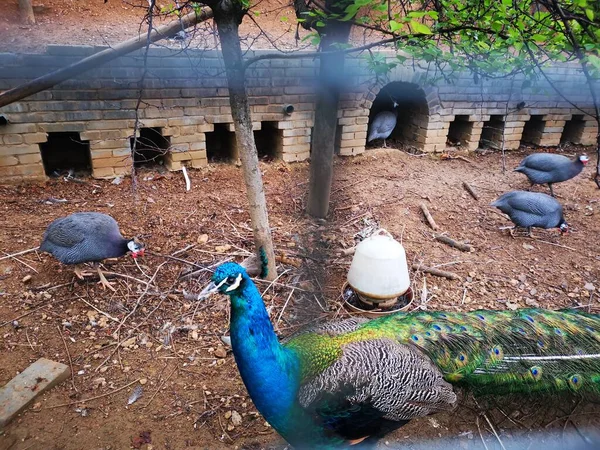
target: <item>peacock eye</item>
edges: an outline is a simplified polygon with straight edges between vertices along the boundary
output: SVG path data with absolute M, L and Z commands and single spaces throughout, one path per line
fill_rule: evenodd
M 231 275 L 227 277 L 227 279 L 226 283 L 230 285 L 234 283 L 236 279 L 237 278 L 232 275 Z

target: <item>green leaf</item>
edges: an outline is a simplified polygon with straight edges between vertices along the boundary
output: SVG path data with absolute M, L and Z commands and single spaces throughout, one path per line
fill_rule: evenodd
M 326 24 L 325 23 L 321 21 L 317 21 L 315 25 L 318 27 L 325 27 Z
M 410 25 L 415 34 L 428 34 L 428 35 L 432 34 L 430 28 L 426 25 L 419 22 L 414 21 L 410 21 Z
M 397 22 L 393 20 L 392 19 L 389 23 L 390 27 L 390 30 L 394 33 L 402 28 L 402 25 Z
M 545 42 L 547 39 L 548 38 L 544 35 L 539 34 L 535 34 L 531 36 L 531 39 L 536 42 Z
M 421 18 L 428 14 L 426 13 L 428 12 L 420 11 L 412 11 L 407 14 L 407 17 L 412 18 Z
M 289 20 L 290 19 L 286 16 L 283 16 L 279 19 L 283 22 L 288 22 Z
M 585 13 L 587 18 L 591 21 L 595 20 L 594 19 L 594 11 L 591 9 L 585 9 Z

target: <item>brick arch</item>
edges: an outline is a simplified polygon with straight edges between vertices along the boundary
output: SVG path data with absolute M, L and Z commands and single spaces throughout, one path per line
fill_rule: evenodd
M 440 101 L 437 89 L 436 87 L 423 83 L 423 74 L 416 73 L 412 71 L 408 74 L 405 67 L 399 66 L 392 70 L 385 79 L 380 78 L 375 80 L 373 84 L 366 91 L 363 98 L 362 107 L 370 111 L 374 101 L 381 90 L 386 86 L 392 83 L 399 82 L 414 84 L 416 89 L 423 91 L 423 97 L 427 106 L 428 114 L 436 114 L 440 108 Z

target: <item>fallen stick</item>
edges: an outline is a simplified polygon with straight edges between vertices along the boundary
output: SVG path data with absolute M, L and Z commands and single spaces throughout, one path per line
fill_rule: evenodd
M 465 189 L 475 200 L 479 200 L 479 196 L 478 195 L 470 185 L 465 181 L 463 181 L 462 184 Z
M 424 203 L 420 203 L 420 207 L 430 227 L 435 231 L 439 230 L 439 228 L 429 211 L 427 207 Z
M 460 280 L 460 276 L 454 273 L 433 268 L 416 264 L 412 265 L 413 270 L 418 270 L 436 276 L 446 278 L 452 280 Z
M 25 250 L 12 254 L 1 257 L 0 256 L 0 261 L 18 256 L 19 256 L 30 253 L 39 249 L 39 247 L 35 247 L 27 250 Z
M 83 399 L 77 401 L 56 405 L 48 406 L 43 409 L 52 409 L 62 407 L 75 405 L 85 403 L 90 401 L 108 396 L 116 393 L 138 382 L 139 382 L 140 378 L 139 378 L 125 385 L 110 392 L 100 395 L 89 398 Z
M 447 236 L 438 234 L 434 235 L 435 240 L 441 242 L 465 252 L 470 252 L 472 248 L 469 244 L 458 242 L 452 239 Z
M 189 177 L 187 173 L 187 170 L 185 166 L 182 166 L 182 169 L 181 169 L 185 179 L 186 187 L 186 191 L 190 191 L 191 187 L 191 183 Z

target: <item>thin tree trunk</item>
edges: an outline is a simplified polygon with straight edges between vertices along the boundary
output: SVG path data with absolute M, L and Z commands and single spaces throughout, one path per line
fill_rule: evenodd
M 315 121 L 311 152 L 309 194 L 307 208 L 308 213 L 314 217 L 325 218 L 328 213 L 333 173 L 333 162 L 335 141 L 337 125 L 337 116 L 340 93 L 340 85 L 343 79 L 344 54 L 340 53 L 325 57 L 321 57 L 317 99 L 315 107 Z M 327 27 L 327 34 L 323 36 L 322 41 L 321 51 L 329 51 L 337 49 L 334 44 L 347 42 L 351 27 L 351 24 L 343 22 L 330 22 Z
M 262 248 L 266 254 L 268 261 L 268 273 L 266 278 L 272 280 L 276 277 L 276 264 L 274 250 L 268 219 L 268 215 L 265 195 L 253 131 L 250 110 L 245 82 L 245 73 L 239 37 L 238 27 L 241 17 L 240 2 L 224 0 L 215 5 L 213 9 L 219 35 L 228 83 L 230 103 L 235 127 L 236 145 L 241 160 L 249 205 L 255 243 L 257 252 Z
M 18 4 L 20 12 L 21 20 L 24 23 L 31 24 L 31 25 L 36 23 L 34 14 L 31 2 L 31 0 L 19 0 Z
M 94 54 L 75 63 L 42 76 L 0 94 L 0 107 L 4 106 L 49 88 L 61 82 L 90 70 L 116 58 L 141 48 L 148 44 L 171 36 L 184 29 L 206 20 L 212 17 L 212 11 L 208 8 L 201 8 L 198 13 L 192 12 L 163 26 L 153 29 L 150 34 L 142 33 L 136 37 Z

